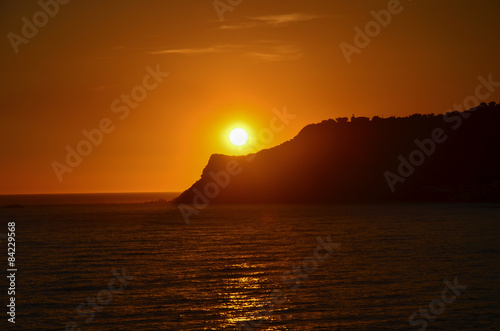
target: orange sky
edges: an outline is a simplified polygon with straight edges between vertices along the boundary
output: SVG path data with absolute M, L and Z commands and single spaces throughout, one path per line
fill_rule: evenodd
M 45 0 L 52 15 L 37 14 L 42 8 L 35 2 L 9 0 L 0 3 L 2 44 L 0 89 L 0 194 L 39 193 L 182 191 L 198 179 L 212 153 L 234 154 L 250 152 L 250 148 L 240 150 L 229 145 L 226 137 L 228 128 L 240 124 L 246 126 L 253 135 L 270 125 L 275 109 L 297 115 L 263 147 L 272 147 L 294 137 L 307 124 L 341 116 L 403 116 L 415 113 L 442 113 L 474 92 L 478 76 L 493 74 L 494 80 L 500 81 L 498 36 L 500 3 L 494 0 L 446 1 L 425 0 L 401 1 L 398 14 L 392 14 L 390 23 L 348 62 L 339 46 L 343 42 L 354 44 L 355 26 L 362 28 L 375 18 L 369 12 L 386 10 L 390 1 L 290 0 L 244 0 L 220 18 L 211 0 L 154 1 L 150 0 L 94 1 L 63 1 L 55 7 L 55 0 Z M 66 164 L 67 145 L 75 149 L 85 137 L 81 130 L 94 130 L 107 118 L 108 132 L 103 134 L 102 141 L 69 172 L 64 172 L 59 181 L 53 163 Z M 128 105 L 121 100 L 122 94 L 130 94 L 135 87 L 136 96 L 145 91 L 144 100 Z M 32 24 L 34 14 L 40 26 L 37 33 L 22 25 Z M 150 71 L 166 72 L 155 79 Z M 486 102 L 500 99 L 497 91 Z

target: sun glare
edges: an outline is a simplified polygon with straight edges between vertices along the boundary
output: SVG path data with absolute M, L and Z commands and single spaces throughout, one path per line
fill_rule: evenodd
M 229 135 L 229 139 L 231 143 L 237 146 L 240 146 L 244 144 L 248 141 L 248 135 L 246 131 L 244 129 L 240 128 L 236 128 L 231 131 Z

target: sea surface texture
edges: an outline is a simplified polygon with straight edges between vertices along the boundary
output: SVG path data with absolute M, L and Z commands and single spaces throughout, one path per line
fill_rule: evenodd
M 171 194 L 120 195 L 90 196 L 4 196 L 0 198 L 1 205 L 21 204 L 24 208 L 0 208 L 2 224 L 1 234 L 7 233 L 7 222 L 16 222 L 16 329 L 26 330 L 374 330 L 500 330 L 500 207 L 492 204 L 286 205 L 211 205 L 203 209 L 186 224 L 177 208 L 167 204 L 145 204 L 144 201 L 173 198 Z M 7 278 L 1 277 L 3 307 L 7 304 Z M 11 327 L 4 310 L 0 326 Z M 4 234 L 0 240 L 5 252 L 7 245 Z M 335 242 L 330 252 L 322 246 Z

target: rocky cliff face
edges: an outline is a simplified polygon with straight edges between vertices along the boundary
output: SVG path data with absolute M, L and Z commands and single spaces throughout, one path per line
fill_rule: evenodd
M 173 202 L 200 206 L 206 203 L 311 203 L 389 201 L 500 201 L 500 106 L 491 103 L 466 112 L 456 112 L 438 116 L 416 114 L 405 118 L 373 119 L 329 120 L 306 126 L 295 138 L 276 147 L 245 156 L 212 155 L 199 180 L 177 198 Z

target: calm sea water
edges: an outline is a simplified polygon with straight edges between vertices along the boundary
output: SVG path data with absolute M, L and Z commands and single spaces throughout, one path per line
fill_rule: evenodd
M 259 312 L 276 291 L 282 295 L 271 313 L 263 317 L 259 330 L 418 330 L 423 324 L 409 325 L 409 316 L 435 301 L 434 309 L 440 312 L 427 326 L 427 330 L 500 330 L 500 209 L 498 205 L 341 205 L 334 206 L 288 205 L 232 205 L 210 206 L 186 224 L 175 207 L 161 204 L 143 204 L 137 202 L 172 198 L 169 194 L 132 195 L 102 195 L 96 200 L 79 197 L 0 197 L 0 205 L 19 203 L 25 208 L 1 208 L 2 234 L 7 233 L 7 222 L 16 221 L 16 330 L 63 330 L 71 322 L 82 330 L 236 330 L 240 322 L 251 320 Z M 332 242 L 341 244 L 326 261 L 318 261 L 315 270 L 305 274 L 296 289 L 290 281 L 295 266 L 301 265 L 305 259 L 314 255 L 318 237 L 326 239 L 330 234 Z M 441 292 L 456 276 L 460 285 L 467 286 L 454 301 L 440 306 Z M 123 267 L 131 277 L 120 292 L 110 293 L 108 285 L 113 278 L 113 268 L 121 273 Z M 7 304 L 5 276 L 1 279 L 3 307 Z M 0 329 L 11 328 L 4 310 Z M 1 237 L 1 243 L 6 253 L 6 239 Z M 115 289 L 123 284 L 114 280 Z M 97 302 L 92 309 L 88 300 Z

